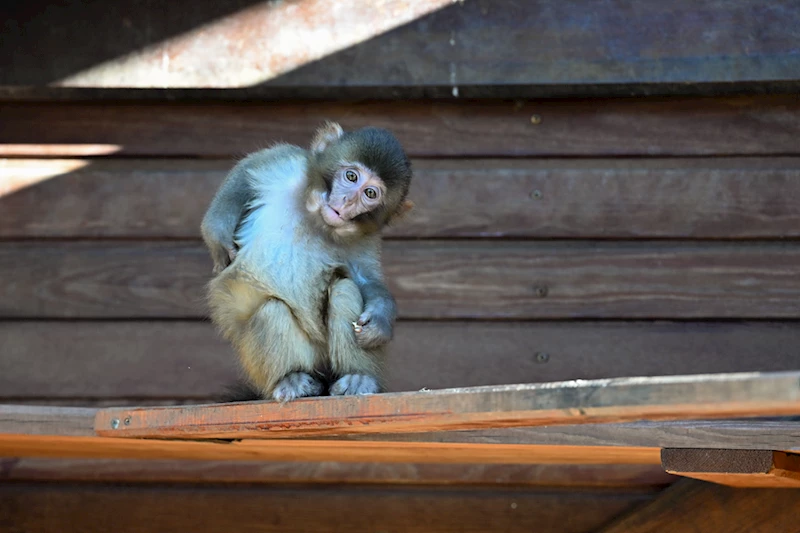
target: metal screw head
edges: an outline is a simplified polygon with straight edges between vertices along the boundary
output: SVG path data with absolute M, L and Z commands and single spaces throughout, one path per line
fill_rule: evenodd
M 534 292 L 537 297 L 542 298 L 546 297 L 548 293 L 548 288 L 545 286 L 537 286 L 535 287 L 534 288 Z
M 130 425 L 131 419 L 131 417 L 129 416 L 124 419 L 124 425 Z
M 544 352 L 537 352 L 535 355 L 535 359 L 537 363 L 544 363 L 548 362 L 550 357 L 548 353 Z
M 535 114 L 531 116 L 530 120 L 531 124 L 537 125 L 541 123 L 542 122 L 542 118 L 540 115 L 536 114 Z
M 530 195 L 532 199 L 536 199 L 537 200 L 542 198 L 543 197 L 543 193 L 539 190 L 537 189 L 533 191 L 532 191 Z
M 113 418 L 111 422 L 111 428 L 113 429 L 117 429 L 119 426 L 120 421 L 116 418 Z

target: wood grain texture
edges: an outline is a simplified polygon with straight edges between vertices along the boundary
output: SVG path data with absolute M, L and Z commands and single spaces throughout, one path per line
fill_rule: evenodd
M 96 411 L 94 408 L 68 407 L 27 406 L 22 405 L 0 405 L 0 433 L 15 433 L 31 435 L 39 435 L 54 434 L 70 436 L 89 435 L 94 434 L 93 427 Z
M 654 533 L 664 531 L 665 524 L 669 524 L 669 533 L 694 533 L 701 531 L 728 533 L 797 533 L 800 529 L 797 520 L 797 509 L 800 504 L 800 491 L 776 489 L 736 489 L 693 480 L 683 480 L 668 488 L 650 503 L 623 515 L 597 533 Z
M 206 440 L 118 438 L 87 436 L 0 434 L 0 457 L 58 458 L 63 459 L 124 459 L 157 460 L 319 462 L 449 464 L 560 464 L 586 465 L 631 464 L 647 465 L 660 464 L 660 452 L 658 448 L 614 446 L 554 446 L 420 442 L 355 442 L 343 440 L 282 439 L 274 440 L 248 439 L 223 442 Z
M 55 157 L 63 144 L 71 157 L 79 154 L 80 145 L 86 145 L 87 153 L 96 153 L 98 145 L 116 147 L 116 155 L 136 156 L 238 157 L 279 140 L 307 146 L 314 130 L 323 120 L 338 120 L 346 130 L 367 125 L 387 127 L 394 131 L 411 156 L 607 156 L 800 155 L 796 140 L 800 132 L 800 97 L 793 95 L 770 96 L 717 98 L 562 100 L 520 102 L 500 101 L 408 101 L 332 103 L 297 102 L 199 103 L 180 102 L 162 103 L 0 103 L 0 156 L 35 157 L 37 151 Z
M 309 533 L 338 531 L 359 532 L 423 532 L 427 533 L 505 531 L 510 533 L 536 531 L 542 533 L 583 533 L 591 531 L 623 512 L 650 501 L 652 494 L 647 492 L 553 491 L 507 490 L 420 488 L 332 487 L 320 486 L 296 488 L 274 487 L 174 487 L 89 485 L 13 484 L 0 487 L 0 524 L 30 532 L 63 531 L 66 523 L 72 529 L 87 533 L 114 531 L 120 533 L 151 533 L 189 531 L 200 533 L 233 530 L 241 532 L 277 532 L 301 530 Z M 309 501 L 314 501 L 314 512 L 309 512 Z
M 702 243 L 524 242 L 405 241 L 385 243 L 383 258 L 389 286 L 397 298 L 402 319 L 502 318 L 506 319 L 613 318 L 661 319 L 678 318 L 797 318 L 800 314 L 800 247 L 795 243 Z M 0 318 L 196 318 L 205 316 L 204 286 L 211 277 L 211 262 L 205 248 L 194 242 L 115 243 L 111 242 L 10 242 L 0 244 Z
M 445 431 L 650 420 L 680 420 L 792 415 L 800 414 L 800 372 L 781 372 L 630 378 L 479 387 L 418 392 L 300 399 L 284 404 L 268 401 L 171 407 L 99 409 L 95 418 L 95 430 L 98 435 L 113 437 L 191 438 L 276 438 L 311 435 L 333 435 Z
M 655 238 L 775 238 L 800 237 L 800 216 L 795 208 L 800 201 L 800 158 L 769 158 L 689 159 L 457 160 L 413 160 L 415 175 L 410 194 L 416 208 L 386 232 L 387 237 Z M 234 160 L 106 159 L 7 159 L 0 161 L 0 238 L 29 238 L 120 237 L 129 238 L 198 238 L 201 218 L 221 180 L 234 164 Z
M 10 458 L 0 460 L 0 481 L 106 482 L 127 483 L 240 484 L 329 484 L 458 485 L 477 485 L 496 488 L 514 486 L 588 488 L 629 488 L 654 489 L 666 487 L 679 478 L 668 474 L 658 465 L 639 464 L 605 465 L 538 464 L 528 465 L 489 464 L 411 464 L 397 463 L 277 462 L 102 459 L 62 459 Z
M 69 4 L 45 10 L 43 1 L 29 2 L 30 7 L 5 10 L 9 22 L 2 49 L 11 60 L 0 76 L 2 85 L 25 86 L 54 84 L 72 87 L 246 87 L 245 94 L 261 95 L 270 87 L 316 88 L 328 95 L 333 88 L 358 86 L 404 88 L 444 85 L 448 88 L 487 84 L 556 87 L 563 85 L 604 85 L 621 82 L 641 84 L 711 82 L 770 81 L 797 77 L 798 59 L 794 49 L 800 17 L 796 4 L 784 0 L 764 6 L 753 0 L 691 2 L 682 0 L 666 4 L 648 0 L 633 5 L 617 0 L 604 3 L 602 9 L 592 2 L 561 3 L 551 0 L 531 4 L 502 0 L 413 2 L 411 6 L 383 2 L 347 1 L 331 14 L 322 1 L 308 0 L 297 6 L 254 3 L 250 0 L 227 1 L 223 7 L 209 0 L 196 1 L 190 14 L 167 3 L 149 4 L 117 0 L 114 10 L 101 10 L 85 4 Z M 325 43 L 317 43 L 314 32 L 324 23 L 328 33 Z M 281 53 L 265 58 L 262 50 L 281 48 Z M 24 54 L 35 45 L 41 54 Z M 286 46 L 286 31 L 296 40 Z M 441 9 L 425 16 L 432 7 Z
M 756 322 L 645 323 L 641 322 L 445 322 L 402 321 L 397 324 L 388 362 L 387 377 L 389 391 L 407 391 L 461 387 L 635 376 L 797 370 L 797 352 L 800 347 L 800 324 L 793 322 L 776 323 Z M 151 403 L 208 402 L 238 377 L 235 354 L 209 323 L 182 321 L 87 321 L 0 321 L 0 398 L 6 401 L 91 402 L 95 405 Z
M 662 450 L 662 465 L 666 471 L 674 474 L 736 487 L 767 487 L 800 488 L 800 454 L 766 450 L 697 449 L 674 449 L 668 448 Z

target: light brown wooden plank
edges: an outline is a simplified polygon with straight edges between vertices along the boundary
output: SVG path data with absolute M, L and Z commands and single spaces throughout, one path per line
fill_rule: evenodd
M 676 238 L 755 238 L 800 236 L 800 218 L 795 207 L 800 201 L 800 158 L 760 158 L 702 159 L 480 160 L 414 160 L 415 177 L 410 194 L 416 209 L 386 232 L 387 237 Z M 203 213 L 233 160 L 65 159 L 7 159 L 0 161 L 0 238 L 56 237 L 197 238 Z
M 794 532 L 798 530 L 797 509 L 800 504 L 800 491 L 773 489 L 737 489 L 691 480 L 684 480 L 663 491 L 653 502 L 632 510 L 597 533 L 654 533 L 668 530 L 672 533 L 720 532 L 729 533 L 759 533 Z
M 429 389 L 634 376 L 793 370 L 798 368 L 797 355 L 800 345 L 800 324 L 793 322 L 776 323 L 758 322 L 675 323 L 613 322 L 440 322 L 402 321 L 397 324 L 395 338 L 390 347 L 387 374 L 389 391 L 414 391 L 425 387 Z M 239 376 L 233 349 L 218 336 L 211 324 L 202 322 L 100 321 L 78 322 L 44 321 L 0 321 L 0 400 L 5 401 L 90 402 L 94 405 L 135 404 L 147 401 L 208 403 Z
M 646 155 L 650 156 L 707 155 L 791 155 L 800 153 L 796 140 L 800 133 L 800 99 L 795 94 L 759 97 L 583 100 L 547 100 L 520 104 L 509 101 L 472 101 L 321 103 L 308 102 L 186 103 L 0 103 L 0 156 L 33 156 L 38 151 L 57 156 L 60 145 L 68 145 L 70 155 L 77 155 L 76 145 L 84 145 L 94 154 L 98 144 L 117 146 L 116 154 L 132 155 L 207 156 L 225 157 L 242 155 L 278 140 L 307 145 L 314 130 L 324 119 L 337 120 L 347 129 L 370 125 L 392 128 L 411 156 L 599 156 Z
M 477 242 L 408 241 L 385 243 L 384 262 L 389 285 L 397 297 L 400 317 L 416 319 L 499 318 L 513 319 L 604 318 L 674 318 L 797 318 L 800 314 L 800 246 L 795 243 L 717 243 L 507 242 L 499 243 Z M 13 242 L 0 244 L 0 318 L 197 318 L 205 315 L 203 288 L 211 277 L 211 261 L 204 247 L 194 242 L 113 243 L 107 242 Z
M 662 465 L 666 471 L 678 475 L 736 487 L 755 487 L 800 488 L 800 454 L 763 450 L 699 449 L 669 449 L 662 449 Z
M 0 457 L 120 459 L 234 461 L 248 461 L 390 463 L 473 464 L 660 464 L 659 448 L 612 446 L 552 446 L 418 442 L 355 442 L 344 440 L 313 440 L 281 439 L 266 441 L 259 439 L 247 439 L 227 442 L 169 439 L 151 439 L 80 436 L 0 434 Z
M 0 487 L 0 516 L 15 527 L 30 532 L 63 531 L 66 523 L 72 529 L 87 533 L 153 533 L 187 531 L 199 533 L 235 530 L 242 533 L 300 531 L 311 533 L 338 531 L 360 532 L 393 531 L 434 533 L 503 531 L 511 533 L 536 531 L 542 533 L 583 533 L 595 529 L 620 513 L 651 500 L 652 493 L 625 491 L 533 491 L 526 489 L 497 490 L 430 487 L 414 489 L 403 487 L 334 487 L 320 486 L 297 488 L 273 487 L 175 487 L 48 484 L 13 484 Z
M 198 438 L 276 438 L 306 435 L 333 435 L 391 433 L 407 433 L 608 422 L 629 422 L 643 420 L 703 419 L 791 415 L 800 414 L 800 372 L 784 372 L 629 378 L 479 387 L 418 392 L 302 399 L 284 404 L 266 401 L 177 407 L 99 409 L 94 420 L 97 435 L 115 437 Z
M 630 488 L 655 489 L 667 486 L 679 478 L 666 473 L 659 465 L 545 464 L 519 465 L 497 464 L 411 464 L 397 463 L 277 462 L 104 459 L 66 459 L 10 458 L 0 460 L 0 481 L 34 481 L 83 482 L 217 484 L 337 484 L 476 485 L 499 487 L 518 486 L 538 487 L 603 488 Z
M 327 96 L 337 87 L 371 86 L 399 88 L 495 84 L 548 86 L 623 83 L 666 83 L 768 81 L 795 78 L 800 67 L 795 50 L 800 13 L 794 3 L 784 0 L 764 5 L 754 0 L 704 1 L 678 0 L 667 4 L 645 0 L 633 5 L 617 0 L 598 6 L 590 2 L 565 3 L 546 0 L 533 5 L 505 0 L 459 2 L 430 0 L 390 5 L 353 0 L 341 1 L 333 12 L 321 0 L 307 0 L 300 6 L 240 0 L 223 4 L 206 0 L 194 2 L 192 13 L 133 2 L 123 11 L 102 10 L 82 4 L 67 4 L 57 9 L 39 9 L 32 18 L 10 9 L 3 50 L 13 59 L 0 75 L 2 85 L 135 88 L 192 87 L 244 88 L 245 95 L 262 95 L 272 87 L 313 87 Z M 326 27 L 326 40 L 319 43 L 318 27 Z M 282 50 L 265 59 L 264 50 Z M 35 47 L 41 54 L 22 53 Z M 235 48 L 220 44 L 235 41 Z

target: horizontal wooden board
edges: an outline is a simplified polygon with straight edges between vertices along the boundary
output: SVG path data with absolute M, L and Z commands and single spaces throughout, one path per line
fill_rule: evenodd
M 395 531 L 430 533 L 504 531 L 508 532 L 583 533 L 591 531 L 623 512 L 651 500 L 652 494 L 647 492 L 553 491 L 422 488 L 330 487 L 322 486 L 298 488 L 268 487 L 174 487 L 50 484 L 8 484 L 0 487 L 0 513 L 5 523 L 23 531 L 38 532 L 63 530 L 65 524 L 84 533 L 126 533 L 190 531 L 198 533 L 234 530 L 242 533 L 300 531 L 312 533 L 338 531 L 358 532 Z M 313 512 L 309 512 L 309 501 L 313 503 Z
M 0 481 L 59 481 L 135 483 L 236 484 L 382 484 L 405 485 L 479 485 L 491 487 L 526 486 L 530 487 L 611 488 L 627 487 L 631 488 L 654 489 L 667 486 L 679 478 L 668 474 L 658 465 L 571 465 L 550 464 L 528 465 L 477 464 L 465 465 L 449 464 L 353 463 L 322 462 L 316 463 L 289 462 L 152 460 L 112 459 L 56 459 L 9 458 L 0 460 Z
M 279 140 L 307 146 L 314 130 L 324 120 L 337 120 L 347 129 L 368 125 L 387 127 L 394 131 L 411 156 L 605 156 L 800 155 L 797 139 L 800 134 L 800 98 L 796 94 L 752 97 L 705 98 L 564 100 L 518 102 L 490 100 L 472 101 L 368 101 L 344 103 L 309 102 L 175 103 L 124 103 L 102 102 L 70 103 L 0 103 L 0 156 L 109 155 L 238 157 Z
M 67 4 L 55 9 L 6 9 L 3 18 L 9 20 L 1 49 L 11 60 L 0 76 L 0 84 L 16 86 L 118 87 L 127 88 L 199 87 L 244 88 L 249 95 L 270 94 L 269 87 L 313 88 L 330 95 L 333 88 L 358 86 L 399 88 L 438 85 L 453 87 L 491 84 L 540 86 L 674 83 L 794 80 L 800 65 L 795 49 L 800 12 L 794 3 L 784 0 L 764 5 L 756 1 L 680 0 L 667 4 L 645 0 L 634 5 L 618 0 L 606 2 L 600 7 L 590 2 L 565 3 L 549 0 L 531 4 L 500 0 L 389 2 L 341 1 L 332 13 L 321 0 L 306 0 L 300 5 L 235 0 L 221 5 L 209 0 L 197 0 L 191 14 L 169 5 L 126 2 L 109 11 L 82 4 Z M 277 49 L 281 52 L 265 58 L 263 51 Z M 325 27 L 325 40 L 318 39 L 320 25 Z M 34 46 L 43 53 L 24 54 Z
M 624 378 L 478 387 L 402 393 L 300 399 L 286 403 L 267 401 L 150 408 L 109 408 L 97 410 L 94 430 L 100 436 L 186 439 L 197 438 L 279 438 L 309 435 L 416 433 L 428 432 L 652 420 L 687 420 L 800 415 L 800 372 L 746 373 L 683 376 Z
M 415 210 L 385 232 L 388 237 L 674 238 L 775 238 L 800 237 L 800 159 L 792 158 L 642 159 L 418 160 L 413 161 L 415 175 L 410 194 Z M 0 238 L 122 237 L 127 238 L 198 238 L 202 216 L 220 182 L 233 165 L 234 160 L 104 159 L 6 159 L 0 161 Z
M 773 489 L 737 489 L 691 480 L 683 480 L 667 489 L 651 502 L 622 515 L 606 527 L 600 529 L 597 533 L 656 533 L 667 529 L 672 533 L 721 532 L 762 533 L 791 532 L 797 531 L 797 509 L 800 504 L 800 491 Z
M 426 442 L 355 442 L 347 440 L 281 439 L 270 440 L 252 439 L 225 441 L 180 439 L 154 439 L 18 434 L 0 434 L 0 457 L 21 457 L 38 458 L 237 461 L 320 462 L 434 464 L 564 464 L 585 465 L 632 464 L 660 464 L 660 452 L 658 448 L 616 446 L 522 445 Z
M 712 243 L 502 242 L 470 242 L 410 241 L 385 243 L 384 252 L 385 271 L 403 318 L 423 319 L 490 318 L 522 319 L 537 318 L 797 318 L 800 314 L 800 247 L 795 243 Z M 205 315 L 204 288 L 211 275 L 211 261 L 204 247 L 194 242 L 115 243 L 111 242 L 13 242 L 0 244 L 0 318 L 197 318 Z
M 389 391 L 397 391 L 614 377 L 787 370 L 800 369 L 797 353 L 800 348 L 800 323 L 733 322 L 713 323 L 536 322 L 526 323 L 490 322 L 435 322 L 403 321 L 398 323 L 389 358 L 387 375 Z M 147 399 L 177 402 L 210 400 L 238 377 L 234 353 L 207 322 L 107 322 L 13 321 L 0 324 L 0 399 L 26 402 L 71 400 L 105 404 L 141 402 Z
M 662 464 L 666 471 L 679 475 L 735 487 L 755 487 L 800 488 L 800 454 L 766 450 L 697 449 L 677 449 L 669 448 L 662 450 Z

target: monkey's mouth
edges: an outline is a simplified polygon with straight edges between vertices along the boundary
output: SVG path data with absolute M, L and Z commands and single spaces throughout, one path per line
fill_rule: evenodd
M 347 219 L 343 218 L 338 210 L 334 209 L 327 203 L 322 206 L 321 213 L 322 218 L 325 223 L 333 227 L 338 227 L 342 226 L 348 222 Z

